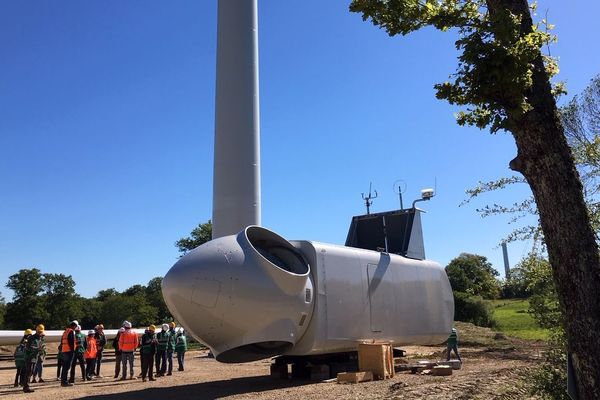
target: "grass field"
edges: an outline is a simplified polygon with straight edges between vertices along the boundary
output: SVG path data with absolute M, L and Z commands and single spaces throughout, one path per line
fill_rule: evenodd
M 497 330 L 507 335 L 525 339 L 538 339 L 545 340 L 549 337 L 547 330 L 538 327 L 532 317 L 527 311 L 529 306 L 528 300 L 496 300 L 491 302 L 494 313 L 494 317 L 498 324 Z

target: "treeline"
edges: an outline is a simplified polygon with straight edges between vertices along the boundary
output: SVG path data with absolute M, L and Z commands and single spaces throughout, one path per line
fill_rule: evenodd
M 529 299 L 529 312 L 541 328 L 560 325 L 559 320 L 562 313 L 558 305 L 558 300 L 552 278 L 551 268 L 546 260 L 532 253 L 511 269 L 508 277 L 503 282 L 497 278 L 499 274 L 486 259 L 488 258 L 479 255 L 463 253 L 451 261 L 446 267 L 446 271 L 453 290 L 455 305 L 455 320 L 473 323 L 480 326 L 492 327 L 496 325 L 489 300 L 518 298 Z
M 173 320 L 162 297 L 161 288 L 162 277 L 152 278 L 146 285 L 134 285 L 121 293 L 113 288 L 99 291 L 97 295 L 91 298 L 85 298 L 76 293 L 74 280 L 70 275 L 47 273 L 43 273 L 37 268 L 22 269 L 10 277 L 6 286 L 14 291 L 13 301 L 6 303 L 0 296 L 0 329 L 23 329 L 43 323 L 47 329 L 61 330 L 71 321 L 77 319 L 84 329 L 89 329 L 100 323 L 113 328 L 119 327 L 124 320 L 130 321 L 136 326 L 146 326 Z

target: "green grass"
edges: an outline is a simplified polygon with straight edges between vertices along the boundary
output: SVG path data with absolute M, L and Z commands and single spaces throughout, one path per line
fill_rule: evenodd
M 490 302 L 494 313 L 494 317 L 498 324 L 497 330 L 509 336 L 517 337 L 523 339 L 538 340 L 545 340 L 549 337 L 547 330 L 538 327 L 531 315 L 527 312 L 529 305 L 528 300 L 495 300 Z

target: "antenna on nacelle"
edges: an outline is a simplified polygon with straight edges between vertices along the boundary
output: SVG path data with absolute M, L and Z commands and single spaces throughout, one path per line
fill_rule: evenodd
M 370 182 L 369 192 L 367 196 L 365 197 L 364 193 L 361 193 L 362 198 L 365 202 L 366 207 L 368 216 L 370 213 L 370 206 L 373 204 L 372 199 L 373 199 L 377 198 L 378 194 L 376 190 L 374 190 L 375 194 L 373 197 L 371 192 L 372 188 L 372 182 Z
M 399 195 L 400 209 L 403 210 L 403 199 L 402 194 L 406 191 L 407 185 L 405 184 L 407 183 L 402 180 L 396 180 L 393 185 L 393 191 Z

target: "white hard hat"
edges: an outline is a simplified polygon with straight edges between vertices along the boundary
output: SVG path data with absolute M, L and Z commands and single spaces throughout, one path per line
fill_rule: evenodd
M 89 330 L 88 333 L 88 335 L 94 335 L 95 333 L 95 331 L 93 330 Z
M 131 328 L 132 326 L 132 324 L 128 321 L 124 321 L 123 326 L 125 328 Z
M 165 323 L 162 325 L 162 330 L 167 330 L 169 329 L 169 325 Z
M 79 324 L 77 320 L 76 320 L 74 320 L 70 323 L 75 325 L 78 326 Z

